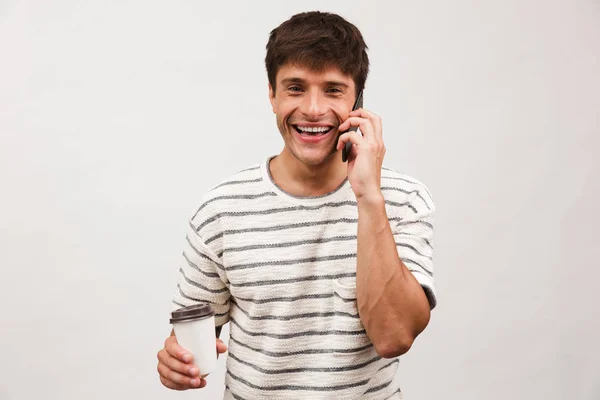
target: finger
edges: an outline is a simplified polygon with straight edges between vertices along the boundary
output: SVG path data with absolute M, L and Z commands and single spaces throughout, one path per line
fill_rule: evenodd
M 349 116 L 353 117 L 357 117 L 366 118 L 370 120 L 374 128 L 377 137 L 381 137 L 383 132 L 382 127 L 382 121 L 380 117 L 372 112 L 363 108 L 361 108 L 350 112 Z
M 162 384 L 166 387 L 170 389 L 182 391 L 188 389 L 188 387 L 184 385 L 180 385 L 170 381 L 162 376 L 160 376 L 160 380 Z
M 197 388 L 202 388 L 206 386 L 207 382 L 206 380 L 202 378 L 200 381 L 200 383 L 198 387 L 194 387 Z
M 201 384 L 201 379 L 198 377 L 193 378 L 172 370 L 168 368 L 165 364 L 159 363 L 157 369 L 161 377 L 161 382 L 163 379 L 173 384 L 170 386 L 175 386 L 181 388 L 180 390 L 196 387 L 199 387 Z
M 338 129 L 341 132 L 347 131 L 351 127 L 359 127 L 363 137 L 369 141 L 373 141 L 375 137 L 374 129 L 373 126 L 368 118 L 354 117 L 350 117 L 340 125 Z
M 364 145 L 366 142 L 364 138 L 359 134 L 358 133 L 353 131 L 350 131 L 345 133 L 338 138 L 338 142 L 336 148 L 338 150 L 342 149 L 345 145 L 348 142 L 350 142 L 354 145 L 361 146 L 359 145 Z
M 167 366 L 169 369 L 191 377 L 197 377 L 199 374 L 199 369 L 193 364 L 188 363 L 184 363 L 175 358 L 171 356 L 168 352 L 164 351 L 164 352 L 159 353 L 159 362 Z
M 218 354 L 225 353 L 228 349 L 224 342 L 220 339 L 216 339 L 216 344 L 217 352 Z
M 170 356 L 175 358 L 184 363 L 189 363 L 193 361 L 192 355 L 178 344 L 175 336 L 170 336 L 165 342 L 165 349 L 169 354 Z
M 201 378 L 195 378 L 191 380 L 191 389 L 198 389 L 202 388 L 206 386 L 207 382 L 203 377 L 199 377 Z
M 205 379 L 201 379 L 199 384 L 197 385 L 199 386 L 191 386 L 178 384 L 167 379 L 161 376 L 160 379 L 161 383 L 166 387 L 175 390 L 184 391 L 182 390 L 195 389 L 199 389 L 204 388 L 207 384 L 207 383 Z

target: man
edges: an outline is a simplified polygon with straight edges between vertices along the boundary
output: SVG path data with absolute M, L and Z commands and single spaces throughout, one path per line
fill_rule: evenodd
M 402 399 L 393 382 L 399 356 L 407 351 L 429 322 L 430 310 L 436 305 L 432 269 L 433 204 L 427 188 L 416 180 L 382 167 L 385 152 L 381 118 L 366 109 L 350 110 L 366 82 L 369 62 L 363 37 L 356 27 L 335 14 L 312 12 L 295 15 L 271 32 L 266 55 L 270 99 L 285 146 L 280 154 L 240 172 L 209 191 L 190 220 L 174 303 L 177 308 L 207 301 L 216 311 L 217 337 L 223 324 L 231 322 L 225 399 Z M 206 383 L 189 353 L 178 345 L 173 333 L 158 354 L 160 380 L 167 387 L 179 390 L 204 387 Z M 347 162 L 342 161 L 341 150 L 348 141 L 353 145 Z M 224 353 L 228 348 L 217 338 L 217 352 Z M 361 133 L 345 132 L 351 127 L 359 127 Z

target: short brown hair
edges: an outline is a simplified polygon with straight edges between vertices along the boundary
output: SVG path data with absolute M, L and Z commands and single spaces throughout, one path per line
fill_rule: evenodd
M 275 92 L 276 82 L 276 75 L 280 67 L 289 63 L 307 67 L 312 70 L 319 71 L 332 66 L 338 67 L 343 73 L 351 76 L 355 83 L 357 95 L 364 88 L 369 68 L 369 60 L 366 51 L 368 49 L 358 28 L 338 15 L 325 12 L 313 11 L 296 14 L 276 28 L 272 30 L 266 47 L 267 51 L 265 60 L 269 83 Z

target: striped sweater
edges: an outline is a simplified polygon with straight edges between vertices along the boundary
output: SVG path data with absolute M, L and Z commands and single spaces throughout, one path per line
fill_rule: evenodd
M 274 183 L 268 168 L 269 158 L 264 163 L 242 171 L 208 191 L 189 223 L 181 262 L 179 279 L 173 302 L 175 308 L 201 302 L 211 303 L 215 310 L 217 327 L 230 322 L 229 354 L 227 358 L 224 399 L 403 399 L 394 381 L 399 359 L 382 359 L 376 352 L 365 331 L 358 314 L 356 301 L 357 205 L 355 196 L 347 178 L 334 192 L 318 197 L 296 197 L 285 192 Z M 382 172 L 382 191 L 385 198 L 388 217 L 401 259 L 423 287 L 432 308 L 436 305 L 432 266 L 433 201 L 426 187 L 414 179 L 385 168 Z

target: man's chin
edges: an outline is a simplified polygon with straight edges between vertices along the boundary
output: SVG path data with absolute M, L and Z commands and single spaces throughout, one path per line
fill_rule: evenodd
M 317 166 L 322 164 L 330 160 L 332 156 L 333 156 L 337 153 L 334 148 L 332 152 L 326 153 L 315 154 L 299 152 L 299 153 L 295 154 L 296 158 L 304 164 L 308 166 Z

